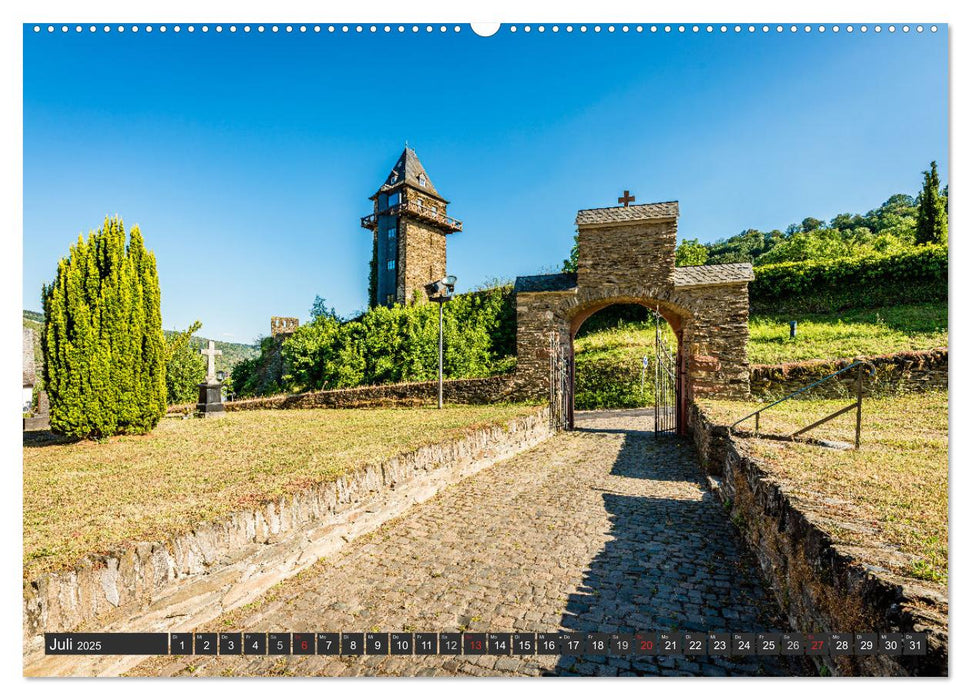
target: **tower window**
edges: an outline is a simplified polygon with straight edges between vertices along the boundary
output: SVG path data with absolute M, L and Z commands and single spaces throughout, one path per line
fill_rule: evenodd
M 426 178 L 424 173 L 420 173 L 418 177 L 418 181 L 420 186 L 425 186 L 426 184 Z
M 387 265 L 387 269 L 390 271 L 395 269 L 395 259 L 394 261 L 393 259 L 388 261 Z
M 387 295 L 386 296 L 386 304 L 390 306 L 394 304 L 395 298 L 393 294 L 389 294 Z
M 400 192 L 396 192 L 388 196 L 388 207 L 396 205 L 400 202 Z
M 387 234 L 388 239 L 391 240 L 395 239 L 397 231 L 396 227 L 392 227 L 388 229 Z

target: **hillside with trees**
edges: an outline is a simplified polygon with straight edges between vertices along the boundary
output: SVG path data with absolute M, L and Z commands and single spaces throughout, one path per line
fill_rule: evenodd
M 684 239 L 678 245 L 676 262 L 679 266 L 744 262 L 750 262 L 756 267 L 775 263 L 817 261 L 887 255 L 906 252 L 917 246 L 929 244 L 946 245 L 948 238 L 947 208 L 948 202 L 948 188 L 940 185 L 936 162 L 931 162 L 929 170 L 923 173 L 923 187 L 917 195 L 894 194 L 881 205 L 863 214 L 841 213 L 826 221 L 810 216 L 788 226 L 784 231 L 747 229 L 733 236 L 710 243 L 701 243 L 696 239 Z

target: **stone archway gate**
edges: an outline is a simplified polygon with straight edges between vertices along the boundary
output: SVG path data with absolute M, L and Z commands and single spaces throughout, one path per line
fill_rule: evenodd
M 550 367 L 555 341 L 551 346 L 550 337 L 558 338 L 564 355 L 572 362 L 573 338 L 584 321 L 599 310 L 616 303 L 638 303 L 656 310 L 669 322 L 678 339 L 678 433 L 686 432 L 687 405 L 695 398 L 745 398 L 749 397 L 748 332 L 748 284 L 753 278 L 752 266 L 746 263 L 675 268 L 678 201 L 581 210 L 576 217 L 579 247 L 578 272 L 518 277 L 515 284 L 517 316 L 517 362 L 515 379 L 521 393 L 539 399 L 550 392 Z

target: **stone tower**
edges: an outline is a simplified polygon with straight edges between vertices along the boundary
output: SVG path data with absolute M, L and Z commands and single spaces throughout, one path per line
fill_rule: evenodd
M 373 213 L 361 218 L 361 226 L 373 232 L 373 244 L 370 299 L 372 305 L 390 305 L 409 302 L 416 297 L 421 301 L 427 300 L 425 285 L 446 276 L 446 236 L 462 230 L 462 222 L 446 215 L 448 202 L 437 191 L 413 149 L 406 147 L 384 183 L 372 197 Z

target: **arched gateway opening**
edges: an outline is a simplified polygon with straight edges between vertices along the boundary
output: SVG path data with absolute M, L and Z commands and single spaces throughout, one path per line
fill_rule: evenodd
M 670 360 L 675 391 L 673 412 L 676 432 L 683 434 L 688 430 L 688 406 L 695 397 L 745 398 L 749 395 L 748 338 L 748 282 L 753 278 L 751 264 L 733 264 L 675 268 L 678 202 L 664 203 L 582 210 L 577 214 L 579 252 L 577 272 L 516 278 L 517 331 L 517 356 L 516 379 L 522 393 L 536 398 L 549 397 L 555 422 L 565 430 L 573 427 L 574 365 L 574 338 L 584 322 L 600 310 L 615 304 L 639 304 L 655 310 L 672 327 L 678 346 Z
M 569 401 L 565 423 L 569 427 L 573 426 L 576 411 L 611 409 L 648 409 L 651 414 L 650 420 L 656 432 L 676 432 L 686 417 L 683 358 L 681 350 L 682 317 L 677 311 L 655 300 L 619 298 L 601 301 L 578 310 L 570 321 L 570 357 L 572 361 L 572 385 L 564 386 L 562 401 Z M 587 347 L 588 354 L 578 359 L 577 349 L 585 344 L 581 333 L 598 333 L 593 337 L 613 350 L 618 356 L 605 360 L 603 346 Z

